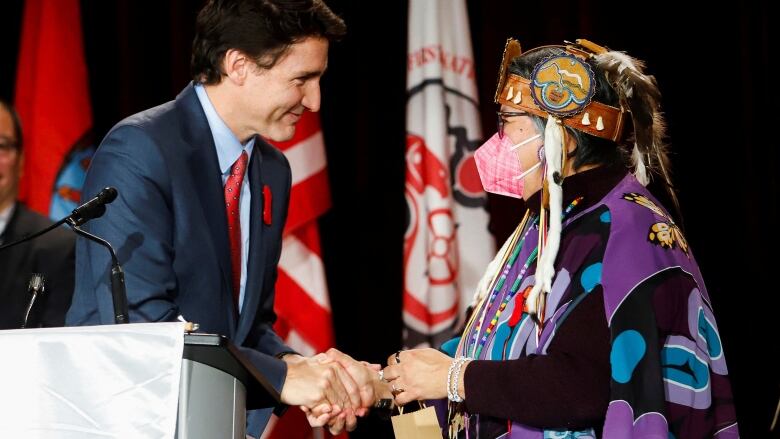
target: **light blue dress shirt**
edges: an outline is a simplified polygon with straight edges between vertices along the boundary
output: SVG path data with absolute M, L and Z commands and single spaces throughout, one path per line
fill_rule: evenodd
M 250 160 L 255 140 L 253 136 L 244 146 L 227 126 L 217 113 L 208 96 L 203 85 L 197 84 L 194 88 L 205 114 L 214 140 L 224 187 L 232 166 L 245 150 Z M 247 274 L 247 267 L 250 233 L 250 207 L 251 195 L 248 174 L 250 166 L 247 166 L 241 188 L 240 195 L 240 210 L 241 240 L 242 244 L 241 253 L 241 278 L 240 282 L 239 311 L 241 311 L 245 295 L 245 289 Z
M 11 205 L 1 211 L 0 212 L 0 236 L 1 237 L 7 226 L 14 211 L 15 203 L 12 203 Z M 3 244 L 3 240 L 0 237 L 0 245 Z

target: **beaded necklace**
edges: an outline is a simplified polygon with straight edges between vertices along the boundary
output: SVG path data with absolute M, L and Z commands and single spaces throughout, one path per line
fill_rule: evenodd
M 483 312 L 478 324 L 472 330 L 472 336 L 467 346 L 467 351 L 470 347 L 472 352 L 471 358 L 478 359 L 481 353 L 496 325 L 502 313 L 510 301 L 515 297 L 529 267 L 537 259 L 539 247 L 534 248 L 522 267 L 510 289 L 504 296 L 494 316 L 485 330 L 478 344 L 476 343 L 483 324 L 485 315 L 492 306 L 497 298 L 500 291 L 504 285 L 511 268 L 514 264 L 522 248 L 526 238 L 531 229 L 537 224 L 538 216 L 532 222 L 528 229 L 521 240 L 516 246 L 507 262 L 501 275 L 491 293 L 486 307 L 484 307 Z M 571 202 L 562 215 L 563 219 L 570 213 L 573 208 L 579 204 L 583 197 L 579 197 Z M 527 288 L 524 292 L 524 298 L 531 289 Z M 525 298 L 524 300 L 516 306 L 524 306 Z M 540 230 L 540 234 L 544 232 Z
M 486 295 L 481 298 L 478 298 L 473 311 L 465 326 L 464 332 L 460 339 L 456 351 L 465 355 L 471 350 L 471 346 L 476 342 L 477 336 L 476 331 L 479 331 L 487 311 L 487 307 L 485 307 L 486 299 L 490 300 Z M 530 210 L 526 210 L 524 217 L 512 234 L 506 250 L 504 250 L 499 267 L 504 267 L 508 262 L 512 254 L 519 254 L 519 250 L 515 250 L 520 240 L 520 234 L 525 230 L 527 236 L 528 231 L 525 227 L 529 224 Z M 488 290 L 493 295 L 494 289 L 502 273 L 508 274 L 508 271 L 504 268 L 495 273 L 489 285 L 491 286 Z M 510 266 L 515 262 L 513 261 L 509 263 Z
M 537 326 L 537 343 L 542 332 L 545 319 L 547 293 L 543 292 L 537 299 L 537 308 L 539 315 Z M 546 249 L 547 233 L 549 230 L 549 225 L 544 217 L 545 209 L 542 209 L 542 218 L 539 245 L 537 248 L 542 249 Z M 563 222 L 572 209 L 580 203 L 584 197 L 578 197 L 572 201 L 561 215 L 561 222 Z M 564 155 L 564 161 L 565 159 L 565 153 Z
M 504 297 L 488 327 L 485 330 L 474 355 L 474 358 L 478 358 L 488 338 L 497 324 L 499 318 L 510 300 L 514 298 L 528 268 L 538 255 L 538 246 L 531 253 L 524 264 L 509 291 Z M 488 307 L 492 306 L 492 302 Z
M 537 218 L 534 218 L 521 239 L 512 252 L 505 265 L 498 280 L 495 283 L 487 302 L 487 306 L 484 307 L 477 324 L 471 328 L 472 335 L 465 350 L 471 349 L 473 354 L 475 348 L 479 333 L 484 321 L 485 316 L 487 312 L 492 306 L 500 291 L 504 285 L 511 269 L 514 265 L 519 254 L 523 247 L 526 238 L 536 223 Z M 519 277 L 521 278 L 530 261 L 526 261 Z M 476 357 L 472 355 L 472 359 Z

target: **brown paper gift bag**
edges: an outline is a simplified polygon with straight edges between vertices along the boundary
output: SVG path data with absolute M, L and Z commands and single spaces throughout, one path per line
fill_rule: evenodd
M 424 403 L 420 402 L 420 410 L 414 412 L 403 414 L 403 407 L 398 407 L 400 413 L 391 418 L 393 428 L 396 439 L 442 439 L 442 431 L 439 425 L 435 409 L 433 406 L 426 407 Z

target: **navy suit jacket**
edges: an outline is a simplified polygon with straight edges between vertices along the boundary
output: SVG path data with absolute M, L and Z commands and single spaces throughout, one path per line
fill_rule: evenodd
M 71 302 L 74 280 L 74 256 L 75 234 L 63 227 L 58 227 L 47 234 L 22 244 L 0 252 L 0 329 L 20 329 L 30 297 L 28 283 L 33 272 L 45 275 L 45 291 L 36 300 L 27 323 L 28 328 L 41 326 L 48 327 L 63 326 L 65 314 Z M 0 235 L 0 243 L 9 243 L 50 226 L 52 221 L 30 210 L 18 201 L 4 231 Z
M 108 206 L 105 215 L 88 223 L 85 229 L 111 242 L 125 271 L 130 323 L 175 321 L 180 314 L 189 321 L 199 323 L 201 332 L 227 335 L 280 392 L 286 375 L 286 364 L 276 356 L 291 351 L 271 328 L 276 316 L 273 311 L 276 268 L 280 256 L 282 233 L 287 213 L 291 183 L 291 170 L 284 155 L 258 137 L 250 160 L 248 176 L 251 190 L 250 243 L 244 301 L 240 316 L 233 310 L 231 264 L 222 181 L 213 138 L 194 88 L 191 83 L 172 101 L 127 118 L 115 126 L 103 140 L 90 165 L 83 191 L 84 197 L 91 197 L 104 187 L 113 185 L 118 191 L 118 198 Z M 68 325 L 110 324 L 114 322 L 110 288 L 110 258 L 106 249 L 79 237 L 76 248 L 76 283 L 72 304 L 65 319 Z M 250 414 L 250 433 L 259 436 L 257 429 L 265 425 L 271 412 L 271 408 Z M 263 205 L 272 203 L 270 226 L 263 222 Z M 263 185 L 270 187 L 271 200 L 264 200 Z

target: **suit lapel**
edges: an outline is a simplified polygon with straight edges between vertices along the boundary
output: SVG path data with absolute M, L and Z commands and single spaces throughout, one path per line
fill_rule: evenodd
M 19 268 L 26 259 L 32 244 L 31 240 L 28 242 L 8 249 L 0 253 L 0 285 L 0 292 L 12 284 L 11 280 L 18 276 L 24 274 L 19 272 Z M 2 243 L 7 244 L 17 240 L 30 233 L 36 232 L 38 230 L 28 230 L 23 217 L 25 216 L 23 211 L 24 207 L 19 203 L 17 203 L 2 234 Z
M 28 253 L 31 247 L 29 243 L 19 245 L 13 248 L 10 248 L 0 253 L 0 301 L 4 302 L 13 294 L 23 294 L 23 291 L 15 291 L 15 285 L 19 284 L 17 277 L 24 275 L 21 271 L 21 265 L 28 257 Z M 5 244 L 14 240 L 18 237 L 9 234 L 5 234 Z
M 186 116 L 182 135 L 188 138 L 187 142 L 191 147 L 188 163 L 192 172 L 195 192 L 199 198 L 219 264 L 223 287 L 219 293 L 227 296 L 226 303 L 233 303 L 231 288 L 232 284 L 229 241 L 222 179 L 215 144 L 205 115 L 191 83 L 177 98 L 177 105 L 181 106 Z M 231 318 L 230 327 L 232 332 L 236 326 L 236 313 L 232 308 L 229 312 Z M 229 335 L 234 339 L 234 334 Z
M 28 260 L 33 247 L 33 242 L 28 242 L 6 250 L 0 253 L 0 303 L 14 310 L 22 310 L 26 292 L 25 286 L 31 273 L 25 272 L 22 268 Z M 17 203 L 5 229 L 3 233 L 3 242 L 7 244 L 21 238 L 26 235 L 37 231 L 28 226 L 25 216 L 24 208 L 21 204 Z M 23 316 L 19 314 L 17 323 L 21 324 Z M 20 277 L 27 277 L 27 279 L 20 279 Z M 14 319 L 18 318 L 14 314 Z
M 245 288 L 245 296 L 236 336 L 236 340 L 240 342 L 246 337 L 254 320 L 261 298 L 263 290 L 263 278 L 265 274 L 266 245 L 264 241 L 264 227 L 262 217 L 264 199 L 262 190 L 263 186 L 263 175 L 262 140 L 258 137 L 255 142 L 255 147 L 250 161 L 249 174 L 251 192 L 250 213 L 250 242 L 247 266 L 247 278 Z

